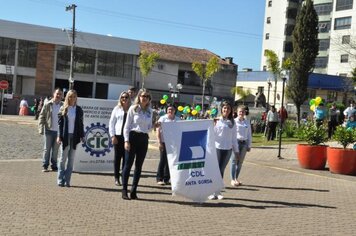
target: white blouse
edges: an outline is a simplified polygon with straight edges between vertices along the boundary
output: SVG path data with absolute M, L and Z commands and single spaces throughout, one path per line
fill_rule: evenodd
M 228 150 L 233 149 L 234 152 L 239 152 L 238 145 L 236 137 L 236 124 L 232 124 L 231 120 L 221 118 L 220 119 L 216 121 L 216 123 L 214 127 L 215 137 L 215 147 L 218 149 L 224 150 Z
M 74 132 L 75 121 L 76 115 L 76 106 L 69 106 L 68 109 L 68 115 L 67 113 L 68 119 L 68 132 L 69 134 L 73 134 Z
M 124 138 L 125 142 L 130 140 L 129 139 L 129 135 L 130 131 L 135 131 L 141 133 L 146 133 L 148 134 L 152 128 L 152 123 L 153 113 L 151 108 L 147 108 L 147 110 L 143 110 L 139 105 L 132 105 L 129 109 L 128 111 L 127 118 L 124 128 Z
M 247 147 L 250 148 L 252 143 L 252 136 L 251 127 L 250 123 L 246 120 L 245 119 L 241 121 L 239 118 L 235 118 L 236 129 L 237 133 L 237 140 L 242 141 L 246 141 L 247 143 Z

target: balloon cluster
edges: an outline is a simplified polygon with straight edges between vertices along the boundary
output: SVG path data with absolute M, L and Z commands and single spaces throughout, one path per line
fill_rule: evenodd
M 180 106 L 178 106 L 178 111 L 183 113 L 184 114 L 190 114 L 194 116 L 198 114 L 201 110 L 201 106 L 199 105 L 194 106 L 196 107 L 184 106 L 186 107 Z
M 166 104 L 169 97 L 167 96 L 169 95 L 163 95 L 161 101 L 160 99 L 160 103 L 163 105 Z
M 319 104 L 323 102 L 322 98 L 320 97 L 316 97 L 315 99 L 311 99 L 309 103 L 310 107 L 310 110 L 314 112 L 316 107 L 320 105 Z

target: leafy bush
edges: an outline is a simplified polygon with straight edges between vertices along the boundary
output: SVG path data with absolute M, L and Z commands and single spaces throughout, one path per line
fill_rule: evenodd
M 336 141 L 343 146 L 344 150 L 349 144 L 355 143 L 356 141 L 356 129 L 346 128 L 342 126 L 338 126 L 334 133 L 333 137 L 335 141 Z
M 286 135 L 286 137 L 290 138 L 294 137 L 294 136 L 296 133 L 297 129 L 297 125 L 295 121 L 288 120 L 286 121 L 285 122 L 283 127 L 283 131 Z
M 328 140 L 327 136 L 327 132 L 325 128 L 326 127 L 321 126 L 317 127 L 313 122 L 309 122 L 300 127 L 297 132 L 297 137 L 302 140 L 306 141 L 309 145 L 320 145 L 320 144 L 325 142 Z

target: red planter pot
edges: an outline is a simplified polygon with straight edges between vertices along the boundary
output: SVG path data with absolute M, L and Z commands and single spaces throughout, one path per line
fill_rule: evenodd
M 301 144 L 297 144 L 297 155 L 299 163 L 301 167 L 306 169 L 321 170 L 325 169 L 325 166 L 327 158 L 326 150 L 327 146 L 321 145 L 313 145 Z
M 356 175 L 356 152 L 355 150 L 339 148 L 334 148 L 328 147 L 327 152 L 327 159 L 330 171 L 333 173 L 339 174 L 350 175 Z

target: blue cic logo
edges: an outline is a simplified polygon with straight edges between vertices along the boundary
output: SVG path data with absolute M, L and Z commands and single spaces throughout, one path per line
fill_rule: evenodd
M 178 166 L 178 170 L 183 169 L 187 169 L 200 168 L 204 167 L 206 153 L 207 139 L 207 130 L 200 130 L 196 131 L 187 131 L 182 133 L 181 145 L 179 157 L 178 161 L 181 163 Z
M 112 145 L 110 137 L 109 132 L 105 124 L 98 123 L 94 124 L 93 122 L 91 125 L 86 127 L 85 136 L 85 141 L 82 145 L 87 153 L 88 153 L 92 156 L 94 156 L 99 157 L 100 155 L 105 156 L 105 154 L 110 152 Z

